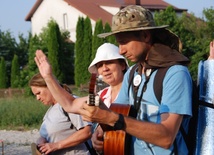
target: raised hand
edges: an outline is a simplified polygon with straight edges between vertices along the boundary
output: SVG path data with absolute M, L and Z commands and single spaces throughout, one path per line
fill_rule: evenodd
M 47 56 L 43 53 L 43 51 L 41 50 L 37 50 L 35 54 L 36 55 L 34 59 L 40 72 L 40 73 L 44 79 L 49 76 L 52 75 L 52 69 L 50 63 L 49 64 Z

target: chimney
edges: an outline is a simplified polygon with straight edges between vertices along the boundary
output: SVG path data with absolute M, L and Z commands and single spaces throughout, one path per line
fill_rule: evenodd
M 140 2 L 140 0 L 135 0 L 136 5 L 141 5 Z
M 124 0 L 124 3 L 122 4 L 127 5 L 135 5 L 133 4 L 137 5 L 140 5 L 141 1 L 140 3 L 141 0 Z

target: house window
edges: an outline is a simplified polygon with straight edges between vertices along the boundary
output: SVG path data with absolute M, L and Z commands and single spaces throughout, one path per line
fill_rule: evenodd
M 68 22 L 67 13 L 64 13 L 63 15 L 63 19 L 64 29 L 67 30 L 68 30 Z

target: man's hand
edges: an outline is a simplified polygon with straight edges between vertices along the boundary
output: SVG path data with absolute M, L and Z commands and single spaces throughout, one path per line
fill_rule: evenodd
M 98 127 L 93 134 L 91 139 L 92 143 L 93 146 L 95 150 L 99 152 L 103 151 L 103 133 L 104 135 L 103 131 L 99 125 Z
M 85 121 L 93 122 L 97 122 L 100 123 L 105 122 L 106 118 L 105 116 L 107 116 L 110 111 L 106 106 L 104 103 L 100 103 L 100 105 L 98 106 L 93 106 L 89 105 L 86 103 L 85 102 L 82 106 L 81 110 L 80 108 L 80 113 Z

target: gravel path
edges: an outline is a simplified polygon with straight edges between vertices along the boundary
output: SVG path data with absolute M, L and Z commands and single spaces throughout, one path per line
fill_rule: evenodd
M 2 140 L 4 144 L 4 148 L 3 146 L 4 151 L 4 155 L 31 155 L 31 149 L 30 145 L 31 143 L 37 141 L 35 140 L 39 137 L 39 133 L 37 129 L 33 130 L 27 131 L 16 131 L 0 130 L 0 141 Z M 0 155 L 2 155 L 2 143 L 0 143 Z

